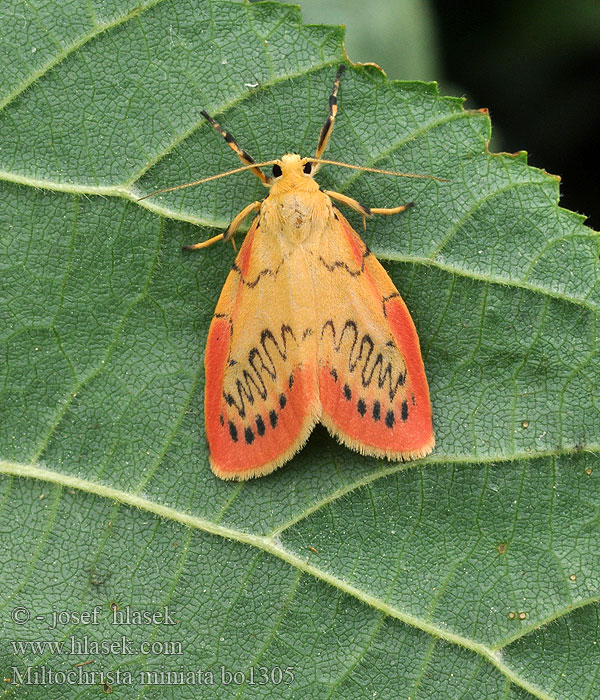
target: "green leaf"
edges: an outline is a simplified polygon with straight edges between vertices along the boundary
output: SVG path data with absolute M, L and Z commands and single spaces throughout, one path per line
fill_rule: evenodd
M 345 0 L 302 0 L 302 13 L 305 22 L 321 21 L 334 24 L 343 23 L 346 28 L 345 48 L 351 60 L 379 64 L 391 78 L 409 77 L 413 79 L 430 80 L 440 76 L 438 56 L 435 17 L 429 2 L 418 0 L 372 0 L 368 3 L 352 2 Z M 576 28 L 581 32 L 579 23 Z
M 139 195 L 236 167 L 239 162 L 199 114 L 203 108 L 216 114 L 256 159 L 314 150 L 336 66 L 344 57 L 339 27 L 302 26 L 298 9 L 287 4 L 221 1 L 126 3 L 29 3 L 0 9 L 5 35 L 0 120 L 0 342 L 0 526 L 4 557 L 0 581 L 1 669 L 6 698 L 100 698 L 103 689 L 124 698 L 270 697 L 355 698 L 591 698 L 600 696 L 598 661 L 600 569 L 600 473 L 595 455 L 600 445 L 598 325 L 600 302 L 598 238 L 576 215 L 558 208 L 558 179 L 527 166 L 525 155 L 489 154 L 489 117 L 439 95 L 433 83 L 389 83 L 376 68 L 355 66 L 345 73 L 340 91 L 340 112 L 327 157 L 346 162 L 435 175 L 451 181 L 403 179 L 323 167 L 319 182 L 377 207 L 416 201 L 406 215 L 370 221 L 365 239 L 389 270 L 419 328 L 432 397 L 438 447 L 419 464 L 398 464 L 359 456 L 317 429 L 301 453 L 270 477 L 238 485 L 217 480 L 209 469 L 203 427 L 203 349 L 212 312 L 234 255 L 223 245 L 183 257 L 178 248 L 212 236 L 264 189 L 247 173 L 138 202 Z M 137 610 L 167 612 L 177 624 L 137 624 L 110 615 Z M 25 645 L 31 641 L 64 643 L 64 648 Z

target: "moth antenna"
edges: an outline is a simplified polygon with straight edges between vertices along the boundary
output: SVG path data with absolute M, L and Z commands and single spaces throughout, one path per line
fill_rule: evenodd
M 317 159 L 311 162 L 316 162 L 320 164 L 329 164 L 352 169 L 389 175 L 413 178 L 431 179 L 442 182 L 450 182 L 450 180 L 448 179 L 426 174 L 419 174 L 399 172 L 380 169 L 365 166 L 361 166 L 324 159 Z
M 273 160 L 244 166 L 211 176 L 195 181 L 167 188 L 160 189 L 152 192 L 137 199 L 138 202 L 146 199 L 158 194 L 177 190 L 190 187 L 210 181 L 255 168 L 274 164 L 280 162 L 277 160 Z
M 245 150 L 240 147 L 233 136 L 219 125 L 206 111 L 202 110 L 201 113 L 206 119 L 221 135 L 229 146 L 237 155 L 244 164 L 252 166 L 251 167 L 252 172 L 265 184 L 270 183 L 270 178 L 261 171 L 260 168 L 255 161 Z
M 326 147 L 333 128 L 338 109 L 337 104 L 337 97 L 341 76 L 347 66 L 340 64 L 334 82 L 331 94 L 329 100 L 329 114 L 321 130 L 314 158 L 319 159 Z M 319 168 L 317 167 L 315 171 Z

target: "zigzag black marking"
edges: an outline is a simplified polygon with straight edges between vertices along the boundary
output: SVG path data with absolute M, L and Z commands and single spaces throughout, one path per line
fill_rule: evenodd
M 406 379 L 406 369 L 401 372 L 395 372 L 391 362 L 384 359 L 382 352 L 375 351 L 375 344 L 369 333 L 364 333 L 359 341 L 359 332 L 356 322 L 352 320 L 347 320 L 338 336 L 334 321 L 330 319 L 324 323 L 321 332 L 322 340 L 326 330 L 330 328 L 334 350 L 339 353 L 345 334 L 351 334 L 351 347 L 348 356 L 348 370 L 352 374 L 361 361 L 362 365 L 359 369 L 363 387 L 369 387 L 375 376 L 379 390 L 384 388 L 388 392 L 390 401 L 393 401 L 399 387 L 404 386 Z
M 270 268 L 266 268 L 260 271 L 257 275 L 252 281 L 248 281 L 243 275 L 239 267 L 235 262 L 232 266 L 232 270 L 236 271 L 239 274 L 243 284 L 249 288 L 255 288 L 263 276 L 272 276 L 274 279 L 278 274 L 283 265 L 284 261 L 283 259 L 275 269 Z
M 322 256 L 319 256 L 319 261 L 329 272 L 333 272 L 335 269 L 340 268 L 345 269 L 351 276 L 356 277 L 360 276 L 364 271 L 366 258 L 373 254 L 367 249 L 362 253 L 361 265 L 359 269 L 355 270 L 351 269 L 345 261 L 337 260 L 332 263 L 328 263 Z
M 384 315 L 387 319 L 387 309 L 386 307 L 389 300 L 400 297 L 400 295 L 398 292 L 394 292 L 394 293 L 382 298 L 382 306 Z
M 297 342 L 292 329 L 288 324 L 282 324 L 280 331 L 281 340 L 277 339 L 270 329 L 266 328 L 261 331 L 259 346 L 252 347 L 248 354 L 248 363 L 251 369 L 243 369 L 240 376 L 235 381 L 235 389 L 233 393 L 223 391 L 223 397 L 228 406 L 234 406 L 242 419 L 246 417 L 246 402 L 254 406 L 256 393 L 263 401 L 267 396 L 267 389 L 265 381 L 267 377 L 275 382 L 277 378 L 277 368 L 272 356 L 274 350 L 284 362 L 288 357 L 288 337 Z

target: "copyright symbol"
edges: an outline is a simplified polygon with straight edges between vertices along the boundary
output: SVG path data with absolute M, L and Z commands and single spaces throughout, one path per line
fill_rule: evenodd
M 13 622 L 21 625 L 25 624 L 29 621 L 30 617 L 30 612 L 27 608 L 23 606 L 19 606 L 14 608 L 11 612 L 11 617 Z

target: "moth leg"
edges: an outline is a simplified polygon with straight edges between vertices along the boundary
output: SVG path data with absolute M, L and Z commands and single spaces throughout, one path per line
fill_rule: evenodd
M 231 239 L 245 218 L 252 212 L 260 210 L 262 202 L 257 200 L 248 205 L 238 214 L 233 219 L 223 234 L 223 239 L 227 240 Z
M 320 158 L 327 145 L 328 140 L 331 134 L 337 112 L 337 96 L 341 75 L 345 69 L 345 65 L 341 64 L 338 69 L 329 101 L 329 115 L 321 130 L 315 154 L 315 158 Z M 313 170 L 314 173 L 318 169 L 319 165 L 318 162 Z
M 363 205 L 357 201 L 343 194 L 337 192 L 326 190 L 325 192 L 329 197 L 338 201 L 348 206 L 362 215 L 363 225 L 366 229 L 366 217 L 377 214 L 390 215 L 402 212 L 411 207 L 414 206 L 414 202 L 409 202 L 408 204 L 399 206 L 394 208 L 370 208 Z
M 223 239 L 223 234 L 219 234 L 205 241 L 200 242 L 196 244 L 190 245 L 182 246 L 182 251 L 197 250 L 197 249 L 206 248 Z
M 361 204 L 356 200 L 345 195 L 334 191 L 325 190 L 324 193 L 332 199 L 334 199 L 348 206 L 355 211 L 362 215 L 363 226 L 366 230 L 366 217 L 372 215 L 373 210 Z
M 238 156 L 244 165 L 251 165 L 256 162 L 246 151 L 239 146 L 233 136 L 219 125 L 206 111 L 202 110 L 201 113 L 207 120 L 221 135 L 229 146 Z M 250 169 L 265 185 L 269 185 L 270 179 L 258 166 Z
M 393 208 L 371 208 L 370 210 L 372 214 L 376 214 L 391 215 L 402 212 L 414 206 L 414 202 L 408 202 L 410 203 Z
M 227 240 L 231 239 L 245 218 L 252 212 L 260 209 L 262 202 L 260 201 L 256 201 L 246 206 L 238 215 L 236 215 L 227 228 L 224 233 L 215 236 L 205 241 L 193 245 L 183 246 L 181 250 L 195 250 L 208 247 L 221 240 Z

